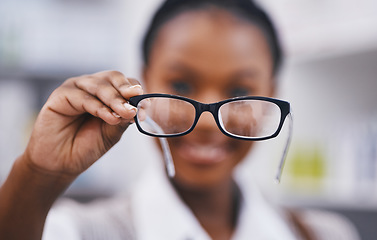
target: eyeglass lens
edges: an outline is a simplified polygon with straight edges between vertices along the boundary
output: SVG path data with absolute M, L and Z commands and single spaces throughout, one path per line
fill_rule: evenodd
M 185 132 L 190 129 L 193 124 L 195 119 L 196 113 L 195 107 L 190 103 L 183 100 L 175 99 L 171 98 L 155 97 L 145 99 L 141 100 L 138 105 L 139 110 L 137 115 L 139 124 L 143 130 L 149 133 L 161 135 L 172 135 L 181 133 Z
M 275 104 L 271 102 L 260 100 L 252 100 L 248 99 L 246 100 L 240 100 L 227 103 L 221 106 L 219 110 L 219 121 L 221 126 L 228 134 L 236 136 L 255 138 L 259 138 L 271 136 L 277 131 L 280 121 L 280 108 Z
M 244 99 L 223 104 L 219 109 L 217 114 L 219 119 L 218 120 L 222 129 L 229 134 L 234 136 L 250 138 L 259 138 L 271 136 L 277 131 L 280 122 L 281 114 L 279 106 L 274 103 L 262 100 Z M 197 114 L 194 105 L 187 101 L 173 98 L 157 97 L 150 97 L 140 101 L 138 105 L 139 110 L 137 116 L 140 127 L 146 132 L 159 135 L 173 135 L 183 133 L 189 130 L 193 125 Z

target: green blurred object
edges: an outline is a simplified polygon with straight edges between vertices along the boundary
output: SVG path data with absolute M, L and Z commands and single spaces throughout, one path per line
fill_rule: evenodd
M 289 159 L 289 165 L 287 170 L 289 177 L 291 180 L 289 184 L 293 188 L 302 190 L 303 189 L 311 191 L 312 190 L 316 191 L 321 189 L 322 181 L 325 177 L 326 171 L 326 162 L 323 151 L 319 146 L 313 145 L 300 146 L 293 149 L 293 153 L 291 159 Z

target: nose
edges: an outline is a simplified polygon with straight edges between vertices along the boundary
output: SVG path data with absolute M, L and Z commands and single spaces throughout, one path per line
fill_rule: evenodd
M 218 131 L 220 131 L 217 126 L 215 119 L 211 112 L 209 111 L 210 109 L 205 107 L 205 110 L 200 116 L 194 130 L 205 132 Z M 214 90 L 216 89 L 212 89 L 205 92 L 203 92 L 194 99 L 204 104 L 208 104 L 220 101 L 221 97 L 217 91 Z
M 204 132 L 219 131 L 215 120 L 211 112 L 206 111 L 201 114 L 201 115 L 194 130 Z
M 201 91 L 201 93 L 196 96 L 195 95 L 195 100 L 196 100 L 202 103 L 207 104 L 213 103 L 216 102 L 223 100 L 222 96 L 217 89 L 213 88 L 205 91 Z

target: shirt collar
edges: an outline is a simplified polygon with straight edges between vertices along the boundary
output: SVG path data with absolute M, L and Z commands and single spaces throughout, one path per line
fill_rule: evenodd
M 138 240 L 170 239 L 179 240 L 193 239 L 197 240 L 210 240 L 209 236 L 202 228 L 189 208 L 181 200 L 173 188 L 161 167 L 152 166 L 147 170 L 132 195 L 133 212 L 135 228 Z
M 134 225 L 137 235 L 137 240 L 153 240 L 160 239 L 185 240 L 189 239 L 196 240 L 210 240 L 209 236 L 201 226 L 190 209 L 184 203 L 180 198 L 170 183 L 162 167 L 151 166 L 146 172 L 132 194 L 132 205 L 134 221 Z M 232 240 L 239 240 L 250 239 L 250 235 L 255 239 L 295 239 L 287 225 L 274 209 L 267 204 L 255 186 L 248 184 L 246 188 L 237 178 L 237 183 L 239 184 L 243 197 L 238 224 Z
M 251 181 L 246 181 L 242 178 L 236 177 L 236 181 L 239 186 L 243 196 L 244 200 L 243 200 L 237 227 L 232 239 L 233 240 L 241 240 L 250 239 L 250 235 L 255 239 L 274 239 L 278 240 L 282 239 L 289 240 L 297 239 L 294 235 L 282 214 L 280 214 L 278 209 L 275 208 L 265 200 L 255 183 Z

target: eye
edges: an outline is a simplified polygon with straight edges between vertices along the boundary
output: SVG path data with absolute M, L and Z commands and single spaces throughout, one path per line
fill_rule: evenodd
M 229 93 L 230 97 L 235 97 L 246 96 L 251 95 L 251 91 L 249 89 L 242 87 L 238 87 L 231 89 Z
M 192 85 L 189 83 L 182 81 L 177 81 L 172 83 L 171 82 L 171 87 L 174 93 L 178 95 L 188 95 L 192 93 L 193 89 Z

